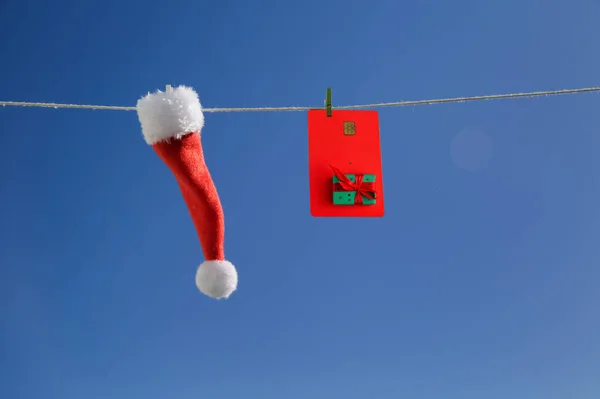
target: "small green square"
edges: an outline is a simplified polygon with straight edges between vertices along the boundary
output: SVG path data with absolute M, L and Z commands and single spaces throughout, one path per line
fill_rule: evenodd
M 353 182 L 356 182 L 356 178 L 354 174 L 346 174 L 345 176 L 350 180 Z M 334 184 L 339 183 L 339 179 L 334 174 L 333 178 L 333 182 Z
M 355 201 L 356 193 L 355 191 L 351 192 L 334 192 L 333 195 L 333 199 L 334 205 L 353 205 Z
M 366 205 L 372 205 L 376 204 L 376 199 L 370 199 L 363 196 L 363 204 Z
M 376 180 L 376 176 L 373 174 L 365 174 L 363 177 L 363 182 L 368 183 L 374 183 Z

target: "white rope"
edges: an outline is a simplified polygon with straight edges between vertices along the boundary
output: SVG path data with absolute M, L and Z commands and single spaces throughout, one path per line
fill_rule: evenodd
M 594 92 L 600 92 L 600 87 L 583 88 L 533 92 L 489 95 L 466 97 L 460 97 L 436 99 L 385 103 L 366 104 L 362 105 L 336 106 L 331 108 L 340 110 L 347 109 L 369 109 L 373 108 L 428 105 L 447 103 L 455 103 L 504 99 L 527 98 L 546 96 L 552 96 L 568 94 L 576 94 Z M 72 104 L 29 102 L 0 101 L 0 106 L 21 107 L 29 107 L 63 109 L 67 108 L 78 109 L 104 110 L 123 111 L 135 111 L 137 107 L 122 106 L 85 105 Z M 203 112 L 211 113 L 242 112 L 275 112 L 298 111 L 307 111 L 313 109 L 324 109 L 324 107 L 267 107 L 245 108 L 203 108 Z

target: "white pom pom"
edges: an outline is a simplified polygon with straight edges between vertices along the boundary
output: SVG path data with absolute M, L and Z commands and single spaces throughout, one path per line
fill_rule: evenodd
M 139 120 L 141 124 L 143 136 L 147 144 L 151 145 L 174 138 L 179 139 L 188 134 L 195 132 L 199 133 L 204 125 L 204 117 L 198 95 L 191 87 L 180 86 L 170 91 L 164 92 L 158 91 L 155 93 L 149 94 L 138 101 L 136 108 Z
M 225 260 L 210 260 L 202 263 L 198 269 L 196 275 L 196 284 L 199 290 L 207 296 L 217 299 L 227 298 L 236 290 L 238 281 L 238 274 L 233 264 Z

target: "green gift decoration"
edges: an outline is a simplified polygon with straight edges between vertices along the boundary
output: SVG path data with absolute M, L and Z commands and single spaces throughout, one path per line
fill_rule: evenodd
M 376 176 L 372 174 L 357 175 L 353 174 L 346 174 L 344 175 L 355 187 L 350 187 L 339 179 L 335 174 L 333 177 L 333 201 L 334 205 L 353 205 L 357 204 L 368 205 L 372 205 L 376 203 L 376 192 L 374 186 L 375 186 Z M 357 194 L 360 190 L 361 194 L 357 198 Z M 359 184 L 357 187 L 357 178 L 359 180 Z

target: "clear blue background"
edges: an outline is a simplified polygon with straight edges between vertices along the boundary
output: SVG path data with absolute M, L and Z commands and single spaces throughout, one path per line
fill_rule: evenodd
M 385 109 L 380 112 L 388 215 L 380 220 L 312 219 L 308 210 L 306 113 L 208 114 L 203 137 L 207 159 L 220 193 L 227 217 L 227 254 L 240 270 L 240 289 L 227 301 L 215 302 L 201 295 L 193 284 L 196 267 L 203 260 L 195 232 L 173 177 L 143 140 L 135 112 L 0 108 L 0 397 L 7 399 L 205 398 L 350 399 L 597 399 L 600 394 L 600 271 L 600 96 L 586 95 Z M 132 106 L 140 96 L 170 83 L 195 86 L 206 107 L 321 106 L 327 86 L 333 87 L 334 104 L 354 104 L 592 86 L 600 84 L 599 5 L 598 0 L 316 1 L 62 1 L 3 0 L 0 4 L 0 99 Z M 465 130 L 481 132 L 494 146 L 488 165 L 473 172 L 460 168 L 450 154 L 453 137 Z

